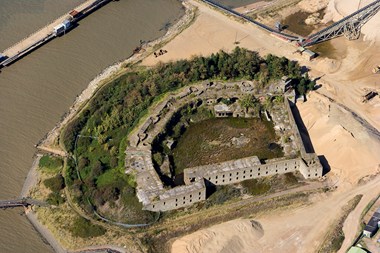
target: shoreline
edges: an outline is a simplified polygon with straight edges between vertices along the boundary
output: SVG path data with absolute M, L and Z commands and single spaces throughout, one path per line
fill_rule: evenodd
M 58 241 L 54 238 L 53 234 L 40 222 L 39 222 L 36 214 L 31 207 L 27 207 L 29 208 L 24 208 L 25 215 L 29 222 L 45 244 L 49 245 L 55 252 L 62 253 L 66 252 L 61 246 Z M 39 174 L 37 170 L 39 162 L 42 156 L 41 154 L 36 154 L 31 168 L 28 173 L 25 181 L 20 195 L 22 198 L 27 197 L 29 192 L 38 184 Z
M 57 142 L 62 129 L 73 119 L 78 115 L 96 93 L 100 89 L 110 81 L 115 78 L 123 74 L 129 65 L 135 64 L 152 54 L 158 48 L 172 40 L 192 23 L 196 16 L 196 7 L 186 2 L 181 2 L 185 12 L 183 16 L 173 25 L 169 27 L 166 33 L 162 36 L 152 41 L 145 42 L 141 47 L 139 53 L 133 53 L 126 59 L 115 63 L 106 68 L 93 79 L 89 82 L 88 86 L 77 96 L 67 112 L 63 115 L 61 119 L 35 146 L 37 150 L 31 167 L 24 182 L 20 195 L 22 197 L 27 197 L 33 189 L 38 185 L 39 177 L 37 169 L 40 159 L 43 153 L 48 153 L 64 157 L 70 156 L 69 154 L 62 150 Z M 101 250 L 106 250 L 110 249 L 117 252 L 126 252 L 124 249 L 114 245 L 105 245 L 84 247 L 71 251 L 65 249 L 59 241 L 53 234 L 38 218 L 32 208 L 25 208 L 26 217 L 45 243 L 49 244 L 52 249 L 56 252 L 62 253 L 69 252 L 93 252 Z
M 103 85 L 98 83 L 98 88 L 94 90 L 90 97 L 89 97 L 87 101 L 82 101 L 82 104 L 77 107 L 77 111 L 75 111 L 72 117 L 66 123 L 62 123 L 64 119 L 65 118 L 69 116 L 69 113 L 68 113 L 64 115 L 62 121 L 60 121 L 53 130 L 48 133 L 44 139 L 42 139 L 41 142 L 42 148 L 38 150 L 43 151 L 48 151 L 48 149 L 51 149 L 51 146 L 48 146 L 48 142 L 49 134 L 54 132 L 54 130 L 56 130 L 57 135 L 52 137 L 50 136 L 52 138 L 51 141 L 51 145 L 55 145 L 54 141 L 58 136 L 59 138 L 59 133 L 64 126 L 65 128 L 65 124 L 77 115 L 84 107 L 85 109 L 86 104 L 94 95 L 94 93 L 96 97 L 96 93 L 102 86 Z M 307 119 L 306 122 L 308 124 L 308 128 L 310 126 L 311 133 L 313 138 L 318 137 L 321 139 L 320 136 L 320 132 L 317 131 L 318 130 L 320 131 L 321 129 L 323 130 L 328 129 L 326 130 L 332 129 L 332 127 L 342 124 L 343 126 L 350 123 L 351 122 L 346 123 L 348 122 L 341 120 L 331 123 L 331 125 L 318 125 L 318 123 L 321 124 L 320 121 L 316 121 L 312 118 L 310 119 L 311 116 L 308 116 L 308 114 L 310 115 L 314 114 L 315 115 L 319 115 L 312 112 L 310 108 L 304 108 L 304 111 L 302 111 L 302 116 L 303 118 L 305 114 L 306 115 L 305 119 Z M 335 153 L 331 153 L 331 151 L 326 151 L 324 148 L 324 147 L 328 142 L 327 141 L 323 142 L 319 142 L 321 143 L 316 142 L 317 145 L 316 146 L 317 151 L 322 149 L 323 146 L 323 154 L 325 154 L 325 152 L 330 152 L 329 155 L 331 156 Z M 138 54 L 142 58 L 137 59 L 136 62 L 141 61 L 138 59 L 145 59 L 143 58 L 150 55 L 153 57 L 151 54 L 153 54 L 153 51 L 147 52 L 146 51 L 142 51 L 142 52 Z M 110 74 L 111 76 L 106 77 L 105 75 L 104 79 L 100 78 L 99 82 L 104 82 L 103 84 L 108 81 L 107 80 L 108 78 L 112 78 L 117 77 L 117 69 L 115 74 L 114 72 L 114 76 L 111 72 Z M 311 102 L 315 103 L 310 105 L 315 105 L 317 104 L 319 106 L 321 105 L 321 103 L 317 103 L 314 100 L 313 102 L 314 93 L 312 97 L 309 97 L 310 101 Z M 113 65 L 112 65 L 106 69 L 94 79 L 90 82 L 89 87 L 93 81 L 105 72 L 106 72 L 107 69 L 117 64 L 117 63 Z M 334 114 L 333 115 L 328 110 L 326 114 L 329 118 L 331 114 L 334 116 L 334 118 L 337 117 L 337 112 L 333 111 Z M 338 139 L 338 143 L 340 141 L 344 142 L 348 139 L 344 139 L 346 138 L 344 134 L 343 137 L 339 137 Z M 172 51 L 169 47 L 169 52 L 171 53 L 162 57 L 164 59 L 174 52 L 174 56 L 175 54 L 174 50 Z M 336 173 L 334 172 L 339 171 L 335 168 L 337 167 L 333 167 L 335 164 L 332 164 L 331 168 L 332 168 L 332 172 L 330 173 Z M 267 47 L 263 46 L 262 46 L 258 48 L 264 52 L 266 51 L 264 50 L 269 50 Z M 232 32 L 230 33 L 230 37 L 233 38 L 234 37 L 236 33 L 236 29 Z M 98 246 L 100 247 L 95 246 L 91 248 L 94 252 L 96 248 L 98 249 L 102 248 L 103 250 L 105 246 L 104 247 Z M 319 64 L 320 62 L 314 62 L 309 64 L 312 65 L 310 66 L 316 67 L 317 63 Z M 341 178 L 344 180 L 348 180 L 349 179 L 345 178 L 344 179 L 345 175 L 342 175 L 338 177 L 338 181 L 340 177 Z M 324 86 L 328 88 L 331 87 L 333 87 L 331 89 L 336 86 L 328 86 L 328 84 L 323 83 Z M 332 77 L 331 76 L 328 80 L 326 76 L 326 81 L 331 81 L 335 79 Z M 57 149 L 54 148 L 51 150 L 56 151 L 60 151 L 58 146 L 56 145 Z M 57 242 L 59 238 L 61 238 L 63 237 L 58 235 L 56 238 L 54 238 Z M 84 92 L 85 91 L 83 91 L 77 98 L 75 101 L 76 103 L 78 99 Z M 339 188 L 343 190 L 339 191 L 342 192 L 345 190 L 346 190 L 346 186 L 342 186 L 345 188 Z M 123 67 L 126 67 L 120 62 L 122 64 L 120 69 L 118 70 L 122 71 Z M 260 33 L 258 32 L 254 34 L 256 35 L 254 36 L 260 36 Z M 318 70 L 313 70 L 317 73 L 319 73 L 320 69 L 316 69 Z M 127 59 L 127 60 L 136 56 L 135 60 L 137 57 L 138 56 L 134 55 L 133 56 Z M 307 104 L 305 104 L 304 107 L 309 107 L 309 103 Z M 322 135 L 322 137 L 329 138 L 330 138 L 330 136 L 324 137 L 327 135 Z M 317 124 L 315 124 L 316 128 L 313 128 L 315 122 L 317 122 Z M 76 248 L 76 252 L 80 251 L 78 248 L 80 247 Z M 242 44 L 246 43 L 246 40 L 245 39 L 242 43 Z M 356 142 L 351 142 L 354 144 L 358 143 L 356 139 Z M 69 112 L 71 111 L 71 108 L 75 106 L 75 102 L 74 105 L 71 107 Z M 174 37 L 169 40 L 170 41 L 176 37 L 175 35 Z M 155 45 L 153 45 L 153 47 L 151 49 L 153 48 L 153 50 L 155 49 Z M 280 48 L 286 46 L 281 45 L 280 44 Z M 160 45 L 160 43 L 159 41 L 156 45 Z M 317 108 L 317 106 L 316 106 L 312 108 L 314 109 Z M 359 136 L 360 135 L 356 135 L 356 130 L 355 132 L 355 136 Z M 321 107 L 322 108 L 321 111 L 326 107 Z M 163 38 L 163 37 L 160 38 L 156 40 L 159 40 Z M 258 43 L 257 45 L 259 46 L 262 45 Z M 59 126 L 60 122 L 61 123 L 63 125 Z M 353 154 L 352 157 L 355 157 L 355 154 Z M 347 171 L 350 172 L 352 172 L 348 169 Z M 190 35 L 193 37 L 194 35 L 195 34 Z M 337 132 L 337 134 L 340 134 L 340 132 Z M 86 243 L 83 243 L 83 245 L 86 245 Z M 210 41 L 206 41 L 209 43 L 210 43 Z M 186 45 L 186 43 L 182 43 L 185 45 Z M 145 55 L 144 57 L 140 55 Z M 43 145 L 45 144 L 46 146 L 44 147 Z M 85 251 L 85 249 L 81 249 L 84 251 Z M 145 49 L 148 50 L 149 50 L 149 48 Z M 319 152 L 322 154 L 322 151 Z M 90 250 L 90 247 L 87 248 Z M 182 32 L 180 30 L 180 32 L 178 34 Z M 346 150 L 342 150 L 343 152 Z M 266 35 L 265 37 L 262 38 L 266 38 Z M 132 63 L 133 65 L 133 62 L 129 62 Z M 185 34 L 187 32 L 186 30 Z M 186 38 L 189 39 L 189 37 Z M 275 52 L 277 51 L 275 50 L 274 50 Z M 280 52 L 282 51 L 280 50 L 279 50 Z M 179 56 L 181 56 L 180 53 Z M 177 54 L 176 58 L 178 56 Z M 340 87 L 338 86 L 337 86 L 338 88 Z M 327 107 L 330 108 L 330 107 L 331 106 Z M 320 107 L 318 107 L 318 108 L 320 109 Z M 334 161 L 333 158 L 332 161 Z M 38 219 L 37 222 L 39 222 Z M 46 226 L 45 229 L 47 229 Z M 180 37 L 182 36 L 177 36 Z M 292 57 L 295 58 L 297 57 Z M 122 73 L 121 71 L 120 74 Z M 57 129 L 55 129 L 56 128 L 57 126 Z M 336 133 L 335 131 L 334 134 Z
M 154 53 L 155 47 L 168 43 L 191 24 L 195 17 L 195 7 L 186 2 L 182 2 L 182 5 L 185 9 L 185 13 L 179 20 L 179 21 L 172 26 L 168 28 L 166 34 L 152 41 L 148 41 L 141 45 L 141 50 L 137 53 L 132 53 L 131 56 L 124 60 L 112 64 L 99 73 L 95 78 L 91 80 L 87 87 L 77 96 L 67 112 L 62 116 L 60 121 L 55 125 L 53 129 L 48 132 L 35 146 L 37 150 L 44 151 L 61 156 L 67 156 L 68 154 L 55 146 L 55 142 L 59 136 L 62 128 L 80 112 L 97 91 L 110 81 L 115 78 L 124 73 L 126 68 L 130 65 L 135 64 Z

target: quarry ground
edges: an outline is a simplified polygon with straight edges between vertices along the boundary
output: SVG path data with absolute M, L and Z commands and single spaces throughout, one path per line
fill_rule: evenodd
M 359 225 L 360 214 L 370 200 L 379 194 L 380 176 L 367 177 L 379 173 L 380 155 L 380 143 L 378 133 L 380 129 L 380 100 L 379 96 L 366 103 L 362 103 L 362 96 L 369 90 L 380 90 L 379 76 L 374 75 L 371 71 L 374 66 L 380 64 L 378 60 L 380 55 L 379 42 L 359 40 L 350 42 L 344 38 L 335 39 L 330 42 L 340 56 L 337 60 L 323 57 L 310 62 L 295 54 L 296 46 L 278 39 L 252 25 L 240 22 L 224 15 L 196 1 L 190 0 L 198 9 L 198 16 L 192 25 L 162 48 L 169 52 L 156 58 L 152 55 L 143 61 L 142 65 L 154 65 L 160 61 L 164 62 L 190 57 L 194 55 L 207 55 L 220 50 L 231 51 L 235 46 L 236 37 L 240 46 L 257 51 L 263 55 L 270 53 L 294 60 L 311 69 L 310 76 L 318 78 L 319 89 L 310 93 L 307 98 L 308 102 L 296 104 L 308 130 L 316 153 L 325 157 L 330 168 L 325 180 L 338 188 L 333 193 L 313 195 L 310 204 L 269 214 L 261 214 L 254 218 L 263 229 L 259 231 L 253 227 L 249 220 L 235 220 L 211 227 L 177 239 L 172 245 L 172 252 L 250 252 L 253 246 L 259 252 L 315 252 L 322 242 L 331 224 L 340 217 L 342 207 L 357 194 L 364 194 L 363 198 L 347 219 L 343 228 L 346 237 L 341 252 L 345 252 L 355 238 Z M 330 8 L 342 5 L 343 0 L 337 1 Z M 379 20 L 379 13 L 372 19 Z M 344 10 L 349 13 L 350 9 L 345 6 Z M 364 38 L 372 37 L 367 33 Z M 357 6 L 356 0 L 351 4 Z M 369 30 L 363 26 L 363 31 Z

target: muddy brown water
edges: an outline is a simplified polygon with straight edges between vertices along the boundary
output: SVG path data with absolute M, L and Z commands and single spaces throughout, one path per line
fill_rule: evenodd
M 19 196 L 27 173 L 32 164 L 35 151 L 34 145 L 57 123 L 70 106 L 76 97 L 88 84 L 91 80 L 105 68 L 113 63 L 128 57 L 141 40 L 152 40 L 163 35 L 168 24 L 175 22 L 184 13 L 178 0 L 121 0 L 117 2 L 112 2 L 81 21 L 79 26 L 61 38 L 55 39 L 9 67 L 1 70 L 0 81 L 0 199 L 7 199 Z M 18 0 L 0 0 L 0 52 L 63 14 L 85 0 L 36 0 L 32 1 Z M 52 252 L 51 248 L 46 245 L 24 216 L 20 215 L 23 209 L 0 210 L 0 252 L 18 253 L 39 252 Z

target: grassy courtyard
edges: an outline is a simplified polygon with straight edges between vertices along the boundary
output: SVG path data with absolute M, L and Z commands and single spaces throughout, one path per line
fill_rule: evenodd
M 283 154 L 281 147 L 272 144 L 270 149 L 270 144 L 276 142 L 276 136 L 271 123 L 255 118 L 212 118 L 205 120 L 190 124 L 178 142 L 172 153 L 176 174 L 182 173 L 185 168 L 209 164 L 242 158 L 249 156 L 256 155 L 261 159 L 267 159 L 281 157 Z

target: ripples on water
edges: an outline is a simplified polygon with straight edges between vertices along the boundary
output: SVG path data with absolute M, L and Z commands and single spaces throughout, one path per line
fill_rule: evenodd
M 122 0 L 118 2 L 112 2 L 80 22 L 79 27 L 60 38 L 52 41 L 0 73 L 0 199 L 11 198 L 19 195 L 26 175 L 32 163 L 32 158 L 35 151 L 34 146 L 55 124 L 68 109 L 76 97 L 87 85 L 91 79 L 112 63 L 127 58 L 138 44 L 140 40 L 150 40 L 162 35 L 165 31 L 161 30 L 169 22 L 173 22 L 182 15 L 180 2 L 173 0 Z M 69 0 L 65 1 L 53 0 L 11 0 L 0 0 L 0 52 L 6 48 L 64 13 L 84 1 L 80 0 Z M 43 243 L 26 219 L 20 215 L 21 209 L 0 211 L 0 252 L 51 252 L 50 248 Z

